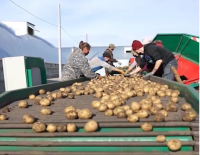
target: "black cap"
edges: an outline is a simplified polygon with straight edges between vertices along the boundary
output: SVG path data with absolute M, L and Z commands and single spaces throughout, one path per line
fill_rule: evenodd
M 111 54 L 108 52 L 104 52 L 103 55 L 103 57 L 106 57 L 111 59 Z

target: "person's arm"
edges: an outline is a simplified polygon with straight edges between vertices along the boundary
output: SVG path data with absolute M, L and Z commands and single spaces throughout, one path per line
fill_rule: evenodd
M 132 66 L 129 66 L 128 70 L 126 72 L 127 75 L 136 65 L 138 63 L 135 61 L 130 65 Z
M 92 71 L 88 62 L 87 58 L 83 56 L 83 58 L 82 56 L 79 60 L 81 61 L 78 63 L 77 62 L 77 66 L 80 70 L 84 76 L 91 79 L 99 77 L 98 76 L 98 75 Z
M 98 65 L 104 67 L 105 68 L 109 68 L 107 69 L 112 70 L 120 72 L 122 74 L 124 74 L 124 71 L 112 66 L 109 64 L 103 61 L 97 61 Z
M 129 74 L 132 75 L 138 73 L 141 69 L 139 66 Z
M 154 73 L 157 71 L 162 63 L 162 62 L 161 58 L 160 60 L 157 60 L 155 64 L 154 69 L 151 71 Z

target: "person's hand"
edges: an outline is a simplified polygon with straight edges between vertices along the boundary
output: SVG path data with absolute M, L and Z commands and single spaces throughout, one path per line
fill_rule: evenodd
M 121 74 L 124 75 L 126 73 L 122 70 L 121 69 Z
M 116 62 L 120 65 L 122 65 L 122 63 L 120 61 Z
M 96 79 L 101 79 L 102 78 L 100 74 L 98 73 L 96 73 L 97 77 L 96 75 Z
M 143 77 L 147 77 L 152 76 L 155 74 L 152 72 L 148 73 Z

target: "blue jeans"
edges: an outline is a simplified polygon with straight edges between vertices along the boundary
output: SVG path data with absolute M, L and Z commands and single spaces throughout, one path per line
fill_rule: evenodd
M 171 68 L 172 66 L 176 68 L 176 70 L 178 66 L 177 61 L 178 60 L 174 59 L 168 63 L 164 68 L 164 72 L 162 76 L 162 78 L 170 80 L 173 80 L 174 79 L 174 75 L 172 71 L 171 72 Z

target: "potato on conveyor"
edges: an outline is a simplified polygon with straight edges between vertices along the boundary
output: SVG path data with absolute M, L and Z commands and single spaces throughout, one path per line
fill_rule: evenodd
M 101 103 L 100 101 L 94 101 L 92 102 L 92 106 L 94 109 L 98 109 L 100 107 Z
M 165 116 L 161 113 L 156 113 L 154 117 L 154 121 L 159 122 L 163 122 L 165 120 Z
M 166 141 L 166 137 L 163 135 L 159 135 L 156 137 L 156 141 L 160 143 L 164 143 Z
M 170 139 L 167 143 L 168 148 L 172 151 L 176 151 L 180 150 L 182 145 L 179 139 Z
M 89 121 L 85 124 L 84 129 L 86 132 L 93 132 L 97 131 L 98 127 L 98 123 L 96 121 L 92 120 L 90 121 Z
M 188 110 L 192 109 L 192 106 L 190 104 L 186 103 L 184 103 L 183 105 L 182 103 L 181 109 L 185 111 Z
M 141 125 L 142 130 L 146 132 L 150 131 L 154 128 L 153 127 L 150 123 L 145 122 L 145 123 Z
M 19 100 L 18 107 L 21 108 L 27 108 L 28 106 L 28 104 L 26 100 L 21 100 L 20 102 Z
M 66 125 L 62 124 L 58 125 L 57 126 L 57 131 L 60 132 L 65 132 L 67 128 Z
M 106 104 L 101 104 L 98 109 L 100 112 L 103 112 L 107 110 L 108 108 Z
M 62 92 L 62 97 L 66 98 L 68 95 L 68 93 L 64 92 Z
M 129 109 L 127 110 L 126 111 L 126 115 L 129 116 L 129 115 L 133 114 L 133 110 Z
M 194 121 L 195 120 L 197 116 L 196 112 L 192 109 L 190 109 L 186 111 L 185 112 L 183 115 L 183 119 L 182 117 L 183 121 L 189 121 L 187 122 Z
M 70 110 L 72 111 L 68 111 L 65 116 L 66 116 L 67 119 L 76 119 L 78 116 L 77 112 L 74 110 Z
M 147 110 L 139 110 L 137 113 L 138 117 L 141 118 L 146 118 L 150 115 L 149 114 Z
M 166 118 L 168 115 L 168 114 L 166 110 L 161 110 L 157 113 L 159 113 L 163 114 Z
M 35 118 L 31 115 L 24 115 L 23 118 L 23 122 L 27 124 L 31 124 L 35 122 Z
M 130 105 L 130 107 L 133 111 L 134 112 L 138 112 L 140 109 L 140 104 L 136 102 L 132 102 Z
M 126 112 L 127 111 L 122 111 L 124 112 L 118 112 L 117 115 L 118 118 L 126 118 L 127 117 Z
M 32 129 L 35 131 L 33 132 L 39 133 L 44 132 L 46 129 L 46 125 L 44 123 L 40 122 L 37 122 L 33 124 Z
M 169 112 L 174 112 L 178 111 L 178 107 L 174 104 L 172 104 L 174 103 L 170 104 L 166 107 L 166 111 Z
M 40 89 L 39 92 L 40 95 L 45 94 L 45 90 L 44 89 Z
M 171 99 L 172 102 L 177 103 L 178 101 L 178 97 L 176 96 L 172 96 Z
M 125 112 L 125 111 L 124 107 L 120 106 L 119 106 L 115 108 L 113 112 L 114 112 L 114 115 L 118 115 L 116 114 L 120 112 Z
M 108 108 L 105 112 L 105 115 L 108 116 L 113 116 L 114 112 L 113 114 L 113 110 L 109 109 Z
M 0 121 L 3 121 L 7 119 L 7 116 L 4 114 L 0 114 Z
M 50 115 L 51 114 L 51 110 L 49 109 L 45 109 L 43 108 L 40 112 L 44 115 Z
M 74 94 L 72 93 L 68 93 L 68 98 L 70 99 L 74 99 Z
M 140 119 L 139 118 L 137 114 L 132 114 L 127 116 L 129 117 L 127 118 L 129 122 L 136 122 Z
M 44 99 L 40 100 L 40 105 L 43 106 L 48 106 L 52 103 L 51 102 L 49 99 L 45 98 L 42 98 Z
M 71 89 L 67 87 L 66 89 L 65 87 L 65 91 L 66 93 L 70 93 L 71 91 Z
M 56 132 L 57 128 L 58 127 L 54 124 L 48 124 L 46 130 L 49 132 Z
M 35 100 L 42 100 L 42 97 L 41 96 L 37 96 L 36 95 Z
M 68 123 L 70 124 L 67 124 L 67 131 L 71 133 L 71 132 L 75 132 L 77 129 L 76 125 L 72 123 Z
M 35 98 L 35 96 L 36 95 L 33 94 L 29 95 L 29 99 L 32 100 L 36 99 Z
M 95 96 L 93 97 L 100 98 L 103 96 L 102 92 L 97 92 L 93 95 Z
M 108 108 L 110 109 L 114 109 L 116 107 L 115 104 L 114 104 L 111 102 L 110 101 L 107 105 Z
M 78 113 L 78 117 L 82 119 L 88 119 L 92 117 L 92 113 L 91 110 L 84 108 L 86 109 L 81 109 Z
M 65 108 L 64 111 L 66 113 L 73 110 L 75 110 L 77 109 L 73 106 L 69 106 Z

